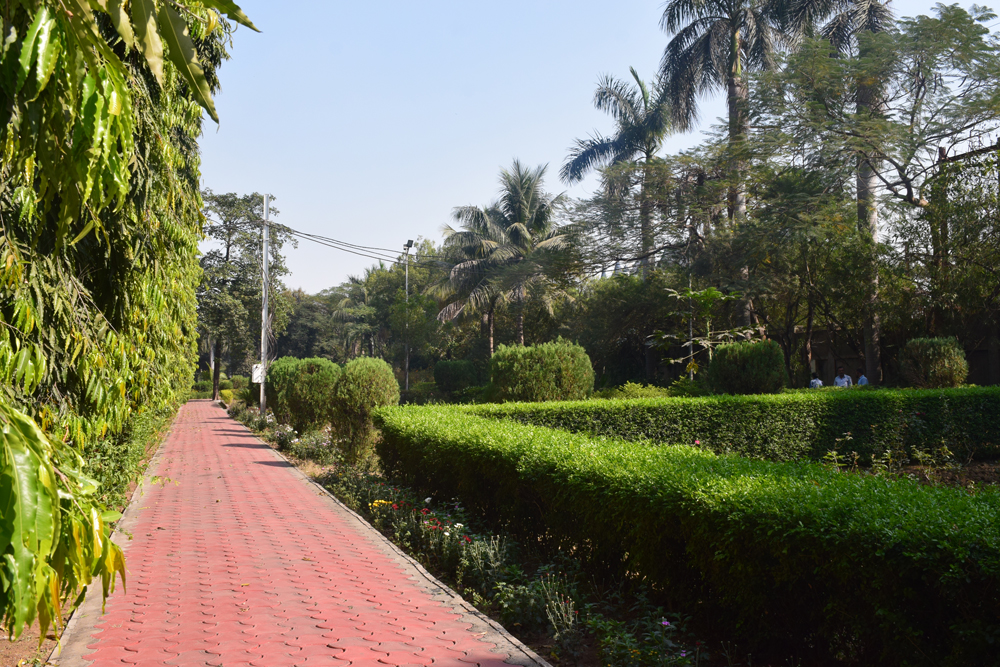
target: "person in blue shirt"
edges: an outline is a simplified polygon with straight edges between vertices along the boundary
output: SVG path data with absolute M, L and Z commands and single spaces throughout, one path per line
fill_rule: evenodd
M 859 367 L 858 370 L 858 379 L 856 385 L 859 386 L 868 386 L 869 382 L 864 373 L 864 369 Z

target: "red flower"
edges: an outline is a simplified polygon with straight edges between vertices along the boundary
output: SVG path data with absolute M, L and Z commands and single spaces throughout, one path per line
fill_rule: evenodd
M 430 510 L 428 508 L 424 508 L 420 510 L 421 515 L 422 514 L 425 515 L 429 514 Z
M 465 540 L 470 543 L 472 542 L 471 538 L 469 536 L 465 536 Z
M 398 510 L 399 508 L 400 507 L 396 504 L 393 504 L 392 507 L 394 510 Z

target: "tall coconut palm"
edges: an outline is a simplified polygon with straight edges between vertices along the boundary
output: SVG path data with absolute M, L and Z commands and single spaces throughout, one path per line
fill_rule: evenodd
M 866 58 L 871 36 L 892 29 L 894 18 L 888 0 L 791 0 L 786 20 L 787 32 L 794 40 L 820 31 L 842 55 L 856 54 L 860 59 Z M 857 158 L 856 186 L 858 227 L 860 233 L 870 244 L 867 308 L 864 328 L 866 375 L 873 385 L 881 382 L 880 323 L 876 306 L 879 288 L 877 267 L 875 261 L 875 246 L 878 236 L 879 209 L 877 201 L 879 156 L 871 151 L 861 151 Z M 860 118 L 877 118 L 885 114 L 883 95 L 885 82 L 877 79 L 867 78 L 856 82 L 856 112 Z
M 659 72 L 665 80 L 667 92 L 678 129 L 688 129 L 697 118 L 697 103 L 699 98 L 712 91 L 725 90 L 727 95 L 728 125 L 728 138 L 733 157 L 730 175 L 733 181 L 730 191 L 729 220 L 745 218 L 746 202 L 742 183 L 743 167 L 740 155 L 747 131 L 749 93 L 746 76 L 752 71 L 766 71 L 775 65 L 777 48 L 783 37 L 777 27 L 782 9 L 781 0 L 668 0 L 660 24 L 667 33 L 674 35 L 664 51 Z
M 577 140 L 560 172 L 563 181 L 569 183 L 580 182 L 592 169 L 625 163 L 640 162 L 642 166 L 640 189 L 640 223 L 643 264 L 647 264 L 654 245 L 651 217 L 653 206 L 647 194 L 648 165 L 654 160 L 665 138 L 672 129 L 667 91 L 661 77 L 650 87 L 639 77 L 634 68 L 630 68 L 635 85 L 608 75 L 600 79 L 594 98 L 595 107 L 612 115 L 616 123 L 614 135 L 606 137 L 596 133 L 588 139 Z
M 559 292 L 545 270 L 549 253 L 565 248 L 567 240 L 555 223 L 554 209 L 563 196 L 551 196 L 542 189 L 546 165 L 530 170 L 515 159 L 510 170 L 501 170 L 499 199 L 486 208 L 467 206 L 456 208 L 453 215 L 462 228 L 445 227 L 445 248 L 458 257 L 446 283 L 439 289 L 457 297 L 441 311 L 440 320 L 453 319 L 464 313 L 486 314 L 488 321 L 491 355 L 493 351 L 493 318 L 498 304 L 511 303 L 516 306 L 517 342 L 524 345 L 524 304 L 529 297 L 536 296 L 550 307 L 553 295 Z

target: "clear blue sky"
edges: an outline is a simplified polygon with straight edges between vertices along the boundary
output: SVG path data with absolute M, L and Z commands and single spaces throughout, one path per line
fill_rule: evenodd
M 556 175 L 574 139 L 613 129 L 611 118 L 593 108 L 592 95 L 600 74 L 628 77 L 631 65 L 647 80 L 653 78 L 668 37 L 658 27 L 662 0 L 508 0 L 504 2 L 433 0 L 424 3 L 243 0 L 240 4 L 263 33 L 237 30 L 230 60 L 221 69 L 222 92 L 216 99 L 221 125 L 207 121 L 201 142 L 203 185 L 217 192 L 269 192 L 276 196 L 280 222 L 297 229 L 358 244 L 396 249 L 419 236 L 437 240 L 455 205 L 487 205 L 495 196 L 498 170 L 516 157 L 530 165 L 549 164 L 548 190 L 586 196 L 596 183 L 595 178 L 568 189 Z M 305 242 L 285 253 L 292 272 L 285 284 L 313 293 L 362 273 L 374 261 Z M 900 16 L 930 12 L 931 0 L 896 0 L 893 7 Z M 700 142 L 698 131 L 669 138 L 665 150 L 678 150 Z M 720 97 L 703 103 L 704 127 L 724 112 Z

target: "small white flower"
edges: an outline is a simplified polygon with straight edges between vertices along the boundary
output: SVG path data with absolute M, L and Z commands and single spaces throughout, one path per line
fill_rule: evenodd
M 432 498 L 430 497 L 424 499 L 425 504 L 429 504 L 431 502 Z
M 450 532 L 446 532 L 448 531 L 444 532 L 444 536 L 449 536 L 450 534 Z
M 460 529 L 464 527 L 465 526 L 461 523 L 456 523 L 455 526 L 458 529 Z

